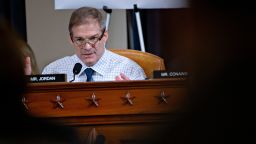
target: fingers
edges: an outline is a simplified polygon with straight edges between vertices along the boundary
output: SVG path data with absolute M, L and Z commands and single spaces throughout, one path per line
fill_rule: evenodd
M 121 78 L 124 80 L 130 80 L 125 74 L 121 73 L 120 74 Z
M 24 66 L 25 75 L 31 75 L 32 73 L 31 62 L 30 57 L 27 56 L 25 59 L 25 68 Z
M 130 80 L 129 77 L 128 78 L 125 74 L 121 73 L 120 74 L 120 75 L 115 77 L 116 82 L 117 81 Z
M 115 79 L 117 81 L 122 81 L 121 77 L 120 76 L 116 76 Z

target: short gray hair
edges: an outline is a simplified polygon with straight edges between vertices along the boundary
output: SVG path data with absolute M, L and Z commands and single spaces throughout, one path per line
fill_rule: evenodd
M 94 19 L 98 21 L 97 22 L 100 24 L 102 31 L 105 27 L 105 21 L 103 19 L 102 13 L 97 9 L 96 8 L 88 7 L 81 7 L 77 9 L 76 9 L 72 14 L 70 18 L 69 25 L 68 29 L 69 29 L 70 36 L 72 36 L 72 29 L 74 26 L 78 26 L 78 25 L 90 23 L 90 19 Z

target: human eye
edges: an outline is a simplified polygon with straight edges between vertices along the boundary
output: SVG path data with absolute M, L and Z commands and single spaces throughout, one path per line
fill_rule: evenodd
M 84 39 L 79 37 L 77 38 L 75 38 L 75 42 L 79 44 L 83 43 L 84 41 Z
M 88 40 L 91 42 L 95 42 L 99 39 L 98 38 L 97 36 L 92 36 L 94 37 L 90 37 Z
M 84 41 L 84 39 L 82 38 L 76 38 L 76 41 Z

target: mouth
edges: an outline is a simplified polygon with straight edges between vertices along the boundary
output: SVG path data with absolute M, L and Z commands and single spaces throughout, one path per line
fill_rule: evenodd
M 88 56 L 89 56 L 93 54 L 94 53 L 85 53 L 81 55 Z
M 81 53 L 81 56 L 85 58 L 85 59 L 89 59 L 93 58 L 95 53 L 93 52 L 87 52 L 85 53 Z
M 93 52 L 83 52 L 80 54 L 87 56 L 93 55 L 95 53 Z

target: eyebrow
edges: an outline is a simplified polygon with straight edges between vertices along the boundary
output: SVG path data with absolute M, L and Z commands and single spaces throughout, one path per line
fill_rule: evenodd
M 99 34 L 95 34 L 95 35 L 90 36 L 86 38 L 84 37 L 78 36 L 73 38 L 78 38 L 89 39 L 93 37 L 95 37 L 99 36 Z

